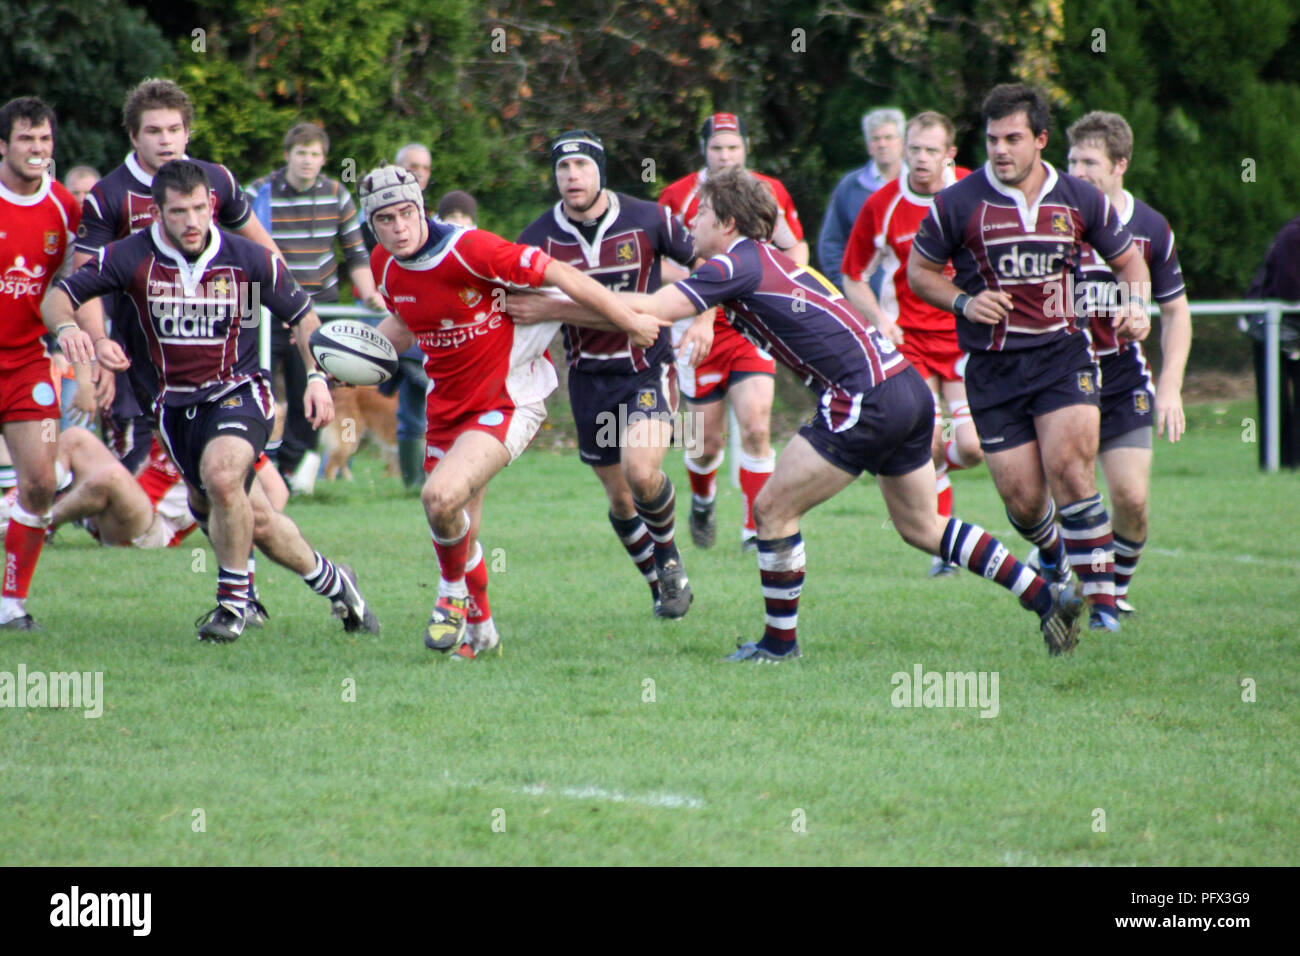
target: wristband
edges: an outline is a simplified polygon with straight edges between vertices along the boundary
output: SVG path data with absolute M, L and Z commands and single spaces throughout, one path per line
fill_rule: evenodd
M 77 329 L 78 327 L 77 323 L 73 322 L 66 322 L 57 326 L 54 333 L 56 340 L 61 336 L 62 332 L 68 329 Z
M 961 291 L 955 298 L 951 307 L 951 311 L 958 317 L 965 318 L 964 312 L 966 305 L 971 301 L 972 296 Z
M 314 370 L 308 373 L 306 377 L 308 383 L 314 380 L 318 380 L 328 385 L 328 378 L 325 373 L 319 370 Z
M 1129 295 L 1129 304 L 1135 304 L 1145 312 L 1146 308 L 1146 302 L 1140 295 Z

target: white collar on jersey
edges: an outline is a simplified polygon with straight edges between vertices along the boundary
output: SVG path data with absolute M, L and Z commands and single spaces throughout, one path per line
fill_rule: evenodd
M 1038 209 L 1044 198 L 1056 186 L 1059 176 L 1054 167 L 1045 160 L 1040 160 L 1047 172 L 1047 176 L 1032 207 L 1027 206 L 1025 194 L 1019 188 L 1006 186 L 997 179 L 991 161 L 986 161 L 983 172 L 988 182 L 995 191 L 1013 200 L 1018 211 L 1022 226 L 1029 233 L 1037 222 Z
M 618 194 L 609 189 L 605 190 L 609 203 L 606 212 L 601 218 L 594 241 L 589 243 L 578 228 L 574 226 L 564 211 L 562 200 L 558 202 L 553 209 L 554 218 L 560 229 L 576 238 L 589 268 L 594 268 L 600 264 L 600 247 L 607 230 L 620 215 L 620 206 Z
M 926 195 L 917 193 L 912 190 L 908 181 L 909 171 L 904 164 L 898 178 L 900 192 L 906 200 L 917 206 L 932 206 L 936 194 Z M 954 172 L 951 167 L 946 167 L 944 173 L 944 189 L 956 181 Z
M 124 160 L 124 164 L 135 179 L 145 186 L 152 187 L 152 174 L 147 173 L 140 164 L 133 150 Z M 186 160 L 191 159 L 186 152 L 180 158 Z
M 1122 190 L 1125 202 L 1125 207 L 1123 211 L 1119 212 L 1119 219 L 1122 224 L 1127 225 L 1130 221 L 1134 213 L 1135 205 L 1135 200 L 1130 191 L 1126 190 Z
M 43 176 L 41 185 L 36 192 L 30 195 L 23 195 L 13 192 L 0 181 L 0 198 L 13 204 L 21 206 L 34 206 L 40 203 L 50 194 L 52 181 L 51 175 L 47 171 Z
M 155 247 L 177 267 L 185 296 L 191 296 L 197 293 L 199 283 L 210 262 L 219 252 L 221 245 L 221 235 L 215 224 L 211 224 L 208 244 L 192 265 L 182 253 L 171 246 L 166 240 L 159 223 L 155 222 L 150 227 L 151 238 Z

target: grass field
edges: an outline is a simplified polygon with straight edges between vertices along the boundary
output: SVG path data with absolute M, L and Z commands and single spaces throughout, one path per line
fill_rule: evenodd
M 754 561 L 735 546 L 739 492 L 722 491 L 719 547 L 705 554 L 681 543 L 697 600 L 684 622 L 653 621 L 648 594 L 609 528 L 598 483 L 573 453 L 533 450 L 492 484 L 484 532 L 505 656 L 462 664 L 426 652 L 419 637 L 435 594 L 436 567 L 419 504 L 363 461 L 356 483 L 319 487 L 316 500 L 294 500 L 289 511 L 323 552 L 353 564 L 384 625 L 380 639 L 348 637 L 296 576 L 262 562 L 258 578 L 273 621 L 228 647 L 195 642 L 193 620 L 213 604 L 215 562 L 198 573 L 190 549 L 152 554 L 99 549 L 78 529 L 63 529 L 44 553 L 29 606 L 47 630 L 0 638 L 0 671 L 104 671 L 104 713 L 96 720 L 69 709 L 0 709 L 0 864 L 948 864 L 1009 865 L 1295 864 L 1300 847 L 1296 730 L 1300 709 L 1300 475 L 1261 476 L 1240 425 L 1250 406 L 1195 406 L 1186 442 L 1157 449 L 1151 539 L 1131 596 L 1141 614 L 1116 637 L 1085 637 L 1071 659 L 1048 659 L 1032 617 L 1002 590 L 969 576 L 930 581 L 927 560 L 888 531 L 878 490 L 863 481 L 811 515 L 804 526 L 810 568 L 799 620 L 805 660 L 780 667 L 722 664 L 737 638 L 756 639 L 763 620 Z M 999 711 L 892 707 L 893 673 L 924 670 L 998 672 Z M 957 512 L 1015 543 L 985 470 L 955 476 Z M 685 474 L 675 453 L 669 470 L 684 498 Z M 1254 681 L 1256 701 L 1243 701 L 1243 679 Z

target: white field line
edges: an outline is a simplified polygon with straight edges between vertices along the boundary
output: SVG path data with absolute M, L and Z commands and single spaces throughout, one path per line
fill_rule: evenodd
M 1182 549 L 1152 548 L 1145 549 L 1146 553 L 1159 555 L 1164 557 L 1202 559 L 1228 558 L 1236 563 L 1255 564 L 1295 568 L 1300 568 L 1300 561 L 1276 558 L 1269 558 L 1248 554 L 1229 555 L 1217 554 L 1210 552 L 1186 551 Z
M 557 787 L 540 784 L 521 786 L 505 786 L 511 792 L 532 796 L 556 796 L 584 800 L 596 800 L 613 803 L 630 804 L 662 809 L 701 809 L 705 805 L 703 800 L 687 795 L 668 793 L 630 794 L 595 786 L 576 787 L 572 786 Z M 444 781 L 452 786 L 480 789 L 494 789 L 500 785 L 488 783 L 454 780 L 444 775 Z

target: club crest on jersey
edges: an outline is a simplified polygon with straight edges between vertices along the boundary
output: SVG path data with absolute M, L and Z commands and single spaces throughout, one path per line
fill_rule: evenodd
M 216 278 L 211 285 L 212 290 L 220 297 L 225 298 L 230 295 L 231 289 L 229 280 L 223 275 Z
M 474 307 L 481 301 L 482 297 L 481 293 L 477 290 L 471 287 L 465 287 L 459 291 L 459 297 L 466 307 Z
M 1085 394 L 1094 394 L 1095 388 L 1091 372 L 1080 372 L 1077 376 L 1077 385 L 1079 390 Z
M 1138 391 L 1133 394 L 1133 402 L 1135 414 L 1144 415 L 1149 414 L 1150 410 L 1149 394 L 1145 391 Z
M 59 231 L 46 231 L 44 234 L 44 248 L 43 250 L 46 255 L 54 255 L 58 253 L 59 249 Z
M 633 240 L 628 239 L 619 242 L 616 247 L 615 252 L 615 257 L 617 262 L 625 264 L 634 262 L 635 249 Z
M 657 395 L 655 389 L 642 389 L 638 391 L 636 403 L 638 410 L 649 410 L 654 408 L 657 402 Z
M 223 399 L 220 403 L 220 407 L 225 408 L 237 408 L 242 406 L 242 396 L 234 395 Z
M 1059 212 L 1052 214 L 1051 223 L 1051 230 L 1054 234 L 1067 235 L 1071 234 L 1069 219 L 1065 213 Z

